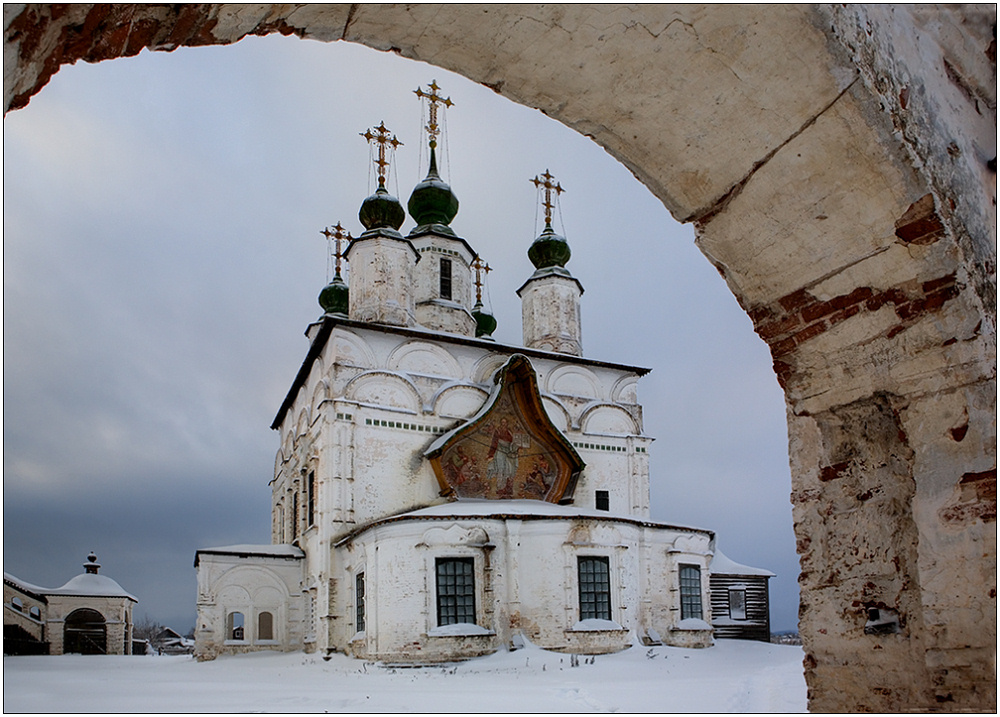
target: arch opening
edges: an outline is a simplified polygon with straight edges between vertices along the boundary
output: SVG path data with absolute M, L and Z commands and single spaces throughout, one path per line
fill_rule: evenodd
M 769 345 L 787 399 L 800 550 L 807 575 L 827 574 L 828 559 L 805 541 L 826 528 L 813 514 L 836 504 L 835 487 L 857 478 L 854 464 L 834 454 L 879 455 L 887 448 L 902 460 L 904 478 L 917 486 L 903 517 L 918 549 L 877 534 L 871 541 L 906 559 L 907 588 L 885 587 L 928 619 L 958 620 L 942 585 L 989 583 L 989 573 L 940 558 L 956 529 L 963 543 L 984 543 L 995 570 L 995 536 L 990 543 L 989 485 L 995 485 L 995 325 L 995 200 L 995 179 L 976 182 L 975 129 L 967 111 L 943 118 L 958 139 L 950 159 L 918 154 L 940 137 L 896 135 L 892 126 L 912 96 L 892 67 L 880 73 L 878 53 L 863 55 L 873 42 L 891 43 L 893 23 L 913 22 L 905 12 L 890 23 L 878 11 L 859 6 L 785 13 L 765 8 L 746 9 L 735 23 L 727 10 L 691 9 L 693 14 L 622 23 L 621 36 L 588 44 L 586 32 L 566 35 L 565 56 L 540 63 L 527 51 L 522 62 L 497 63 L 497 37 L 481 41 L 491 51 L 468 57 L 468 48 L 497 27 L 495 16 L 471 25 L 455 22 L 461 37 L 436 48 L 433 33 L 419 32 L 436 8 L 386 9 L 328 20 L 326 40 L 343 34 L 452 66 L 525 102 L 546 108 L 570 126 L 598 138 L 680 217 L 699 220 L 699 242 Z M 690 57 L 691 77 L 721 98 L 714 106 L 689 82 L 663 71 L 660 97 L 645 92 L 640 72 L 621 84 L 593 82 L 587 73 L 559 72 L 559 63 L 583 59 L 588 71 L 607 62 L 598 47 L 642 55 L 653 74 L 660 60 L 638 41 L 631 50 L 624 39 L 672 42 L 670 61 Z M 941 699 L 978 700 L 965 684 L 946 692 L 939 686 L 957 678 L 941 674 L 933 689 L 910 681 L 878 708 L 915 706 L 937 689 Z M 903 673 L 930 674 L 952 648 L 943 625 L 928 633 L 926 654 L 899 659 L 915 661 Z M 743 84 L 727 92 L 733 80 L 705 81 L 696 55 L 684 55 L 685 42 L 715 44 L 712 60 Z M 846 621 L 837 635 L 810 631 L 811 653 L 830 660 L 861 628 Z M 223 32 L 287 30 L 322 35 L 322 19 L 307 28 L 277 14 Z M 829 606 L 806 576 L 807 627 L 822 624 Z M 595 9 L 585 8 L 523 24 L 561 30 Z M 809 668 L 816 707 L 836 708 L 838 696 Z M 854 38 L 864 49 L 851 57 L 839 33 L 849 34 L 866 19 L 875 39 Z M 878 501 L 858 506 L 868 525 L 897 525 L 893 516 L 882 522 Z M 939 232 L 912 237 L 909 224 L 919 212 Z M 898 438 L 898 445 L 865 434 L 866 416 L 886 428 L 879 436 Z M 843 564 L 839 585 L 848 592 L 864 583 Z M 614 88 L 605 102 L 573 80 L 585 76 L 588 85 Z M 502 35 L 511 47 L 538 46 L 520 31 Z M 636 89 L 644 103 L 627 116 L 623 99 Z M 952 475 L 954 496 L 941 498 L 939 475 Z M 671 98 L 685 98 L 693 108 L 687 117 L 670 105 Z M 926 69 L 903 52 L 886 54 L 917 69 Z M 958 170 L 945 172 L 938 163 L 963 156 Z M 945 500 L 938 510 L 913 514 L 912 504 L 934 505 Z M 823 539 L 845 539 L 845 529 L 833 525 Z M 940 455 L 941 465 L 923 465 L 916 456 Z M 873 76 L 890 83 L 889 91 L 874 89 Z M 855 681 L 863 692 L 866 673 L 860 664 Z M 683 126 L 699 126 L 702 136 L 685 136 Z M 226 42 L 210 30 L 199 42 Z M 754 121 L 781 108 L 781 120 Z M 732 128 L 754 128 L 733 142 Z M 915 96 L 910 111 L 928 111 Z M 984 115 L 992 127 L 995 142 L 995 110 Z M 771 47 L 773 56 L 747 50 Z M 927 364 L 949 367 L 924 372 Z M 786 73 L 803 72 L 799 82 Z

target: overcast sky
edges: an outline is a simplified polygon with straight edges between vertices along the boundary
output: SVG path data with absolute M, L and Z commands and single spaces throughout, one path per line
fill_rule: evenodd
M 646 433 L 657 438 L 651 450 L 652 518 L 714 530 L 730 559 L 772 570 L 772 629 L 796 626 L 798 565 L 792 531 L 784 405 L 767 350 L 717 273 L 694 246 L 692 228 L 677 224 L 654 196 L 599 146 L 554 121 L 440 69 L 359 47 L 273 36 L 247 39 L 231 47 L 185 48 L 93 65 L 65 66 L 28 106 L 4 118 L 4 570 L 35 584 L 56 588 L 78 573 L 88 551 L 96 551 L 106 573 L 141 600 L 136 611 L 184 631 L 195 624 L 195 549 L 270 540 L 270 489 L 277 435 L 268 428 L 308 348 L 302 331 L 322 313 L 315 299 L 327 280 L 326 247 L 319 230 L 340 221 L 357 236 L 359 205 L 369 191 L 368 148 L 359 133 L 383 120 L 402 142 L 390 190 L 406 200 L 421 174 L 420 103 L 411 91 L 435 79 L 456 105 L 448 112 L 448 159 L 443 168 L 462 205 L 452 225 L 491 265 L 487 299 L 500 325 L 494 335 L 502 343 L 521 344 L 520 303 L 514 292 L 533 271 L 525 251 L 539 231 L 532 177 L 549 169 L 562 185 L 562 227 L 574 254 L 567 266 L 586 288 L 582 301 L 584 355 L 653 369 L 639 384 Z

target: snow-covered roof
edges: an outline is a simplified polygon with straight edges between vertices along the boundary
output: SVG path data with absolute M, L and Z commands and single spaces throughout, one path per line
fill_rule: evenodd
M 710 573 L 724 575 L 748 575 L 774 577 L 775 574 L 765 569 L 752 567 L 740 564 L 733 561 L 723 554 L 720 550 L 716 549 L 709 566 Z
M 237 545 L 224 546 L 200 549 L 196 551 L 195 568 L 198 564 L 198 557 L 203 554 L 270 557 L 293 559 L 301 559 L 306 555 L 300 548 L 289 544 L 267 544 L 263 545 L 251 544 L 235 544 Z
M 3 573 L 4 581 L 9 583 L 26 593 L 32 593 L 39 596 L 43 596 L 47 591 L 49 589 L 37 586 L 22 580 L 11 574 L 5 572 Z
M 51 595 L 106 597 L 124 597 L 138 602 L 137 598 L 127 592 L 114 580 L 106 576 L 94 573 L 84 573 L 73 578 L 61 587 L 56 589 L 43 589 L 44 594 Z
M 654 522 L 627 515 L 620 515 L 601 510 L 581 508 L 573 505 L 560 505 L 541 500 L 521 499 L 501 500 L 460 498 L 452 501 L 415 510 L 377 520 L 360 527 L 338 541 L 339 545 L 377 525 L 408 520 L 432 520 L 448 518 L 485 518 L 502 519 L 515 516 L 524 519 L 557 519 L 590 518 L 608 521 L 624 522 L 647 527 L 713 534 L 710 530 L 686 526 L 678 526 Z

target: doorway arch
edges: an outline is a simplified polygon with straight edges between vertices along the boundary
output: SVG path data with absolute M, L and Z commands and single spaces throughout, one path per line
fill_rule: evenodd
M 70 613 L 66 618 L 64 626 L 63 650 L 65 654 L 75 653 L 88 655 L 101 654 L 107 654 L 107 627 L 105 617 L 96 610 L 89 608 L 80 608 Z
M 910 9 L 866 7 L 769 8 L 574 6 L 183 6 L 81 5 L 66 9 L 32 6 L 5 9 L 6 42 L 19 61 L 5 71 L 5 109 L 22 107 L 62 63 L 132 55 L 143 49 L 236 42 L 245 35 L 278 32 L 327 41 L 347 39 L 454 70 L 522 104 L 537 107 L 601 144 L 632 171 L 680 220 L 696 223 L 699 246 L 721 273 L 771 352 L 787 403 L 797 540 L 802 566 L 801 626 L 813 710 L 916 710 L 946 704 L 973 711 L 995 705 L 995 449 L 995 90 L 995 42 L 990 66 L 990 20 L 965 9 L 941 10 L 932 18 Z M 875 653 L 864 629 L 870 609 L 897 611 L 906 640 Z

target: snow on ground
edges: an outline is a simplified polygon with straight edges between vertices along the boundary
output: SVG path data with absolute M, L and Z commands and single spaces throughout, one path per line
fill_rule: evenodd
M 335 655 L 329 660 L 301 653 L 262 653 L 224 657 L 200 664 L 189 656 L 135 657 L 81 656 L 4 657 L 4 712 L 510 712 L 805 712 L 806 698 L 801 647 L 719 639 L 714 647 L 700 650 L 663 647 L 635 647 L 614 655 L 577 658 L 532 647 L 457 663 L 421 668 L 392 666 Z

